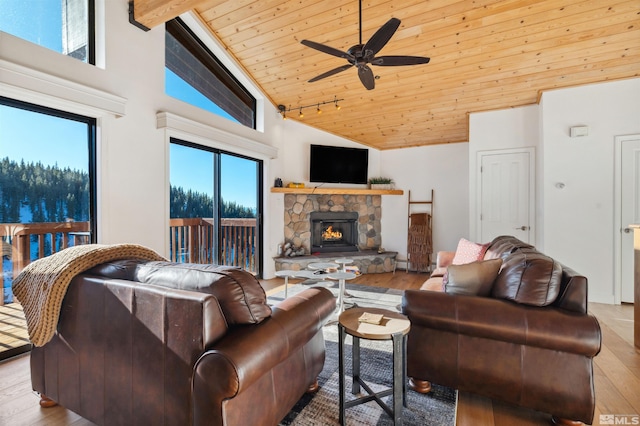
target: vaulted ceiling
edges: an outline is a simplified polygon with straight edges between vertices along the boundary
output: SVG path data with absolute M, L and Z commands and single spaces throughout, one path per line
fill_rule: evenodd
M 468 117 L 470 113 L 535 104 L 544 91 L 599 82 L 638 77 L 640 73 L 640 0 L 407 0 L 362 0 L 362 37 L 364 43 L 392 16 L 401 20 L 399 29 L 378 55 L 410 55 L 431 57 L 430 64 L 394 67 L 371 66 L 376 77 L 374 90 L 365 90 L 354 67 L 310 84 L 308 79 L 345 64 L 346 60 L 304 46 L 299 41 L 307 39 L 345 51 L 358 42 L 359 14 L 358 0 L 134 0 L 135 20 L 150 28 L 192 9 L 276 107 L 280 104 L 292 109 L 288 116 L 314 127 L 378 149 L 390 149 L 435 144 L 468 141 Z M 312 108 L 304 110 L 304 118 L 298 119 L 298 107 L 330 100 L 341 98 L 339 111 L 328 104 L 321 115 Z

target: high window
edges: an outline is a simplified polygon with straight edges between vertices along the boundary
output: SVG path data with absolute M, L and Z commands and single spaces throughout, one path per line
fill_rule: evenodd
M 0 238 L 2 269 L 2 292 L 0 304 L 18 311 L 19 306 L 11 291 L 12 280 L 30 263 L 71 246 L 95 242 L 95 155 L 96 123 L 95 119 L 0 97 Z M 14 330 L 16 338 L 7 343 L 4 339 L 0 343 L 0 359 L 28 349 L 29 345 L 25 330 Z
M 95 64 L 95 15 L 94 0 L 41 0 L 35 1 L 13 0 L 0 0 L 0 30 L 15 36 L 63 54 L 91 64 Z
M 256 100 L 216 58 L 213 54 L 180 19 L 177 18 L 166 23 L 165 52 L 165 90 L 166 94 L 251 128 L 255 128 L 256 118 Z

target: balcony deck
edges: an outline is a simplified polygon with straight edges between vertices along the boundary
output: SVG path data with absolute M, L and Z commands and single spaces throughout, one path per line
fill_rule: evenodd
M 23 352 L 29 350 L 30 346 L 24 314 L 21 305 L 17 303 L 11 303 L 4 305 L 0 305 L 0 359 L 5 359 Z

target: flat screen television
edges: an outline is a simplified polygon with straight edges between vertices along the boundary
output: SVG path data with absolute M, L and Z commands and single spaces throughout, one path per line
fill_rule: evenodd
M 366 184 L 368 180 L 368 149 L 340 147 L 333 146 L 317 145 L 312 144 L 310 147 L 310 182 L 335 183 Z

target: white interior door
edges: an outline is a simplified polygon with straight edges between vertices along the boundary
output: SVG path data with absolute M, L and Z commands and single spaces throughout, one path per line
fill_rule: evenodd
M 621 207 L 620 216 L 621 246 L 620 250 L 621 262 L 621 286 L 620 301 L 624 303 L 634 303 L 634 259 L 633 230 L 629 229 L 629 224 L 640 224 L 640 134 L 634 138 L 629 138 L 621 141 Z
M 534 186 L 533 167 L 533 148 L 523 151 L 505 150 L 480 153 L 480 192 L 479 196 L 480 230 L 480 241 L 488 242 L 500 235 L 512 235 L 525 242 L 534 243 L 532 228 Z

